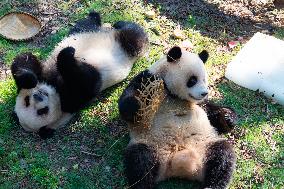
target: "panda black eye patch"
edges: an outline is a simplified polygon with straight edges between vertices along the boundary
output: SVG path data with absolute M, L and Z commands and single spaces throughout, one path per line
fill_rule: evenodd
M 24 99 L 25 103 L 25 105 L 27 108 L 30 104 L 30 96 L 26 96 Z
M 49 109 L 46 105 L 45 107 L 38 110 L 37 111 L 38 116 L 39 115 L 43 115 L 48 113 Z
M 189 87 L 189 88 L 194 86 L 197 82 L 198 80 L 196 76 L 191 76 L 188 81 L 187 83 L 187 87 Z

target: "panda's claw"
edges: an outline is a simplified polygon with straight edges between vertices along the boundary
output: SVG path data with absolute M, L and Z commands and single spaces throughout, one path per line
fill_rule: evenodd
M 41 127 L 38 132 L 38 133 L 41 138 L 42 139 L 46 139 L 51 138 L 54 134 L 55 130 L 47 127 L 48 126 L 43 126 L 45 127 Z
M 222 108 L 222 113 L 223 111 L 224 118 L 229 128 L 230 127 L 232 129 L 237 124 L 238 120 L 237 114 L 234 111 L 229 108 Z

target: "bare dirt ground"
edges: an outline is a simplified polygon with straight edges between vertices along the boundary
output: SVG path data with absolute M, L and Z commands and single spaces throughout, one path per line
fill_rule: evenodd
M 68 3 L 63 0 L 25 0 L 21 1 L 17 0 L 4 0 L 0 2 L 0 8 L 5 6 L 14 11 L 20 11 L 27 12 L 37 17 L 41 21 L 42 25 L 42 29 L 40 33 L 33 38 L 34 39 L 29 40 L 29 45 L 39 48 L 43 48 L 49 45 L 45 43 L 45 39 L 51 35 L 55 33 L 61 28 L 70 24 L 71 24 L 70 20 L 70 16 L 81 6 L 80 2 L 76 0 L 71 1 Z M 0 81 L 6 78 L 10 74 L 10 70 L 8 66 L 4 64 L 3 56 L 5 52 L 1 52 L 0 48 Z M 0 15 L 0 17 L 4 15 Z
M 4 65 L 4 63 L 0 61 L 0 82 L 3 78 L 4 79 L 10 74 L 10 70 L 8 66 Z
M 184 27 L 190 27 L 195 24 L 195 29 L 200 30 L 202 34 L 218 40 L 219 41 L 225 43 L 234 38 L 241 37 L 248 40 L 255 32 L 262 32 L 268 34 L 273 34 L 276 28 L 281 28 L 284 24 L 284 9 L 280 10 L 284 5 L 280 0 L 200 0 L 192 1 L 182 0 L 178 3 L 174 0 L 150 0 L 149 2 L 158 3 L 162 8 L 161 13 L 177 21 Z M 75 10 L 82 5 L 77 1 L 70 6 L 62 0 L 46 0 L 32 1 L 28 3 L 24 1 L 9 0 L 1 4 L 9 3 L 13 10 L 30 12 L 41 20 L 43 27 L 40 33 L 30 41 L 32 45 L 43 49 L 47 44 L 43 43 L 44 39 L 57 31 L 60 27 L 67 26 L 70 22 L 70 14 L 74 13 Z M 5 79 L 10 72 L 8 67 L 4 63 L 0 56 L 0 80 Z M 63 10 L 64 6 L 68 6 L 68 9 Z M 193 16 L 192 18 L 187 17 L 189 14 Z
M 276 28 L 282 27 L 284 24 L 284 10 L 279 9 L 282 5 L 276 2 L 274 5 L 273 0 L 203 0 L 187 1 L 183 0 L 178 3 L 174 0 L 153 0 L 152 2 L 158 3 L 162 8 L 162 13 L 178 22 L 185 27 L 189 27 L 191 23 L 196 29 L 200 30 L 202 34 L 223 42 L 227 41 L 226 36 L 231 38 L 241 36 L 245 38 L 250 37 L 256 32 L 258 31 L 272 35 Z M 190 14 L 192 18 L 187 17 Z
M 43 27 L 40 33 L 35 37 L 31 40 L 31 42 L 39 47 L 44 47 L 44 44 L 41 43 L 45 37 L 55 33 L 60 27 L 65 26 L 69 24 L 70 17 L 81 4 L 79 1 L 74 0 L 68 3 L 63 0 L 42 0 L 32 1 L 28 3 L 24 1 L 11 0 L 10 3 L 11 7 L 13 7 L 13 10 L 20 11 L 22 11 L 30 13 L 37 17 L 41 22 Z
M 194 25 L 195 29 L 200 30 L 202 34 L 218 40 L 219 41 L 225 43 L 234 38 L 241 37 L 248 40 L 254 33 L 258 31 L 269 34 L 273 34 L 276 28 L 282 27 L 284 24 L 284 9 L 280 9 L 284 4 L 279 0 L 197 0 L 193 1 L 183 0 L 176 4 L 176 0 L 149 0 L 148 2 L 158 3 L 162 8 L 161 13 L 179 22 L 184 27 L 190 27 Z M 7 0 L 0 3 L 3 6 L 8 3 L 13 10 L 30 12 L 41 20 L 43 27 L 41 33 L 31 40 L 31 45 L 41 48 L 44 48 L 47 44 L 43 43 L 44 39 L 57 31 L 60 27 L 67 26 L 70 22 L 70 15 L 74 14 L 76 9 L 81 6 L 80 1 L 70 1 L 69 4 L 62 0 L 51 0 L 25 1 Z M 8 67 L 4 63 L 0 56 L 0 80 L 5 79 L 10 72 Z M 190 19 L 188 16 L 189 14 L 193 16 Z M 0 51 L 0 55 L 4 53 Z M 69 7 L 65 9 L 64 7 Z

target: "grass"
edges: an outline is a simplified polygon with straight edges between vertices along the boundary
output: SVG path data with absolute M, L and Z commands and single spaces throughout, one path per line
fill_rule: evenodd
M 102 14 L 103 21 L 113 23 L 119 20 L 132 20 L 144 26 L 150 37 L 151 45 L 147 54 L 136 63 L 128 78 L 123 82 L 107 90 L 89 107 L 81 111 L 78 119 L 68 127 L 58 130 L 53 138 L 46 140 L 42 140 L 36 135 L 32 133 L 26 133 L 11 120 L 10 116 L 15 102 L 16 92 L 14 81 L 10 78 L 0 81 L 0 188 L 101 188 L 127 188 L 126 180 L 123 174 L 122 156 L 129 139 L 125 124 L 119 120 L 117 101 L 127 83 L 138 73 L 146 68 L 158 59 L 164 52 L 164 46 L 169 46 L 182 42 L 172 38 L 171 34 L 178 24 L 158 13 L 160 8 L 156 9 L 150 4 L 146 5 L 138 0 L 127 0 L 123 3 L 119 1 L 91 1 L 85 0 L 75 10 L 76 14 L 70 14 L 71 21 L 85 16 L 89 10 L 94 9 Z M 214 84 L 214 79 L 222 77 L 224 73 L 224 67 L 238 51 L 241 46 L 225 52 L 215 50 L 224 45 L 213 39 L 202 36 L 195 26 L 198 20 L 189 14 L 187 27 L 182 28 L 185 35 L 195 46 L 194 51 L 198 52 L 205 48 L 209 51 L 211 56 L 207 65 L 214 91 L 218 95 L 211 98 L 218 103 L 233 107 L 240 117 L 240 121 L 233 133 L 226 136 L 234 143 L 237 155 L 237 166 L 230 188 L 272 188 L 279 189 L 284 187 L 284 175 L 283 164 L 284 154 L 283 107 L 273 103 L 262 95 L 240 87 L 228 81 L 218 84 Z M 32 51 L 42 59 L 46 58 L 57 42 L 66 36 L 68 30 L 62 27 L 58 32 L 44 39 L 45 48 L 38 48 L 27 42 L 16 43 L 0 38 L 0 58 L 6 65 L 10 65 L 14 57 L 18 54 L 25 51 Z M 189 188 L 196 188 L 199 184 L 177 179 L 173 179 L 162 183 L 157 186 L 158 189 Z M 157 17 L 152 20 L 145 18 L 143 13 L 148 10 L 153 10 L 157 11 Z M 68 11 L 73 1 L 67 1 L 57 6 L 61 11 Z M 11 6 L 5 4 L 0 10 L 0 15 L 10 10 Z M 279 30 L 277 37 L 283 37 L 283 31 Z

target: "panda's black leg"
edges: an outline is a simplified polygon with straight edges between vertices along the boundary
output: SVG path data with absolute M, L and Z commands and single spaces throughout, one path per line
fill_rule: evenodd
M 130 146 L 126 149 L 124 157 L 125 174 L 126 174 L 130 188 L 137 189 L 151 189 L 154 187 L 156 178 L 157 178 L 159 169 L 159 160 L 157 156 L 157 154 L 155 150 L 149 146 L 145 145 L 147 144 L 138 143 Z
M 90 100 L 94 98 L 100 91 L 101 85 L 102 85 L 101 76 L 98 70 L 90 65 L 79 60 L 74 57 L 75 53 L 75 49 L 72 47 L 66 47 L 58 53 L 57 62 L 57 67 L 63 79 L 63 86 L 60 92 L 61 101 L 61 105 L 62 111 L 66 112 L 73 113 L 86 106 Z
M 62 76 L 65 82 L 66 81 L 72 80 L 75 78 L 71 76 L 80 70 L 78 68 L 77 62 L 74 56 L 75 54 L 75 49 L 72 47 L 66 47 L 60 51 L 57 57 L 57 66 L 58 70 Z
M 15 80 L 18 90 L 23 89 L 21 88 L 27 89 L 34 88 L 36 85 L 41 76 L 42 68 L 41 64 L 40 63 L 36 57 L 31 53 L 23 53 L 25 54 L 18 55 L 14 60 L 11 66 L 11 70 L 13 77 Z
M 145 70 L 132 79 L 132 80 L 123 92 L 121 96 L 120 95 L 119 103 L 118 101 L 120 115 L 123 120 L 131 122 L 134 122 L 134 118 L 136 114 L 140 108 L 140 105 L 136 97 L 138 94 L 138 90 L 142 90 L 141 89 L 142 84 L 147 82 L 149 78 L 154 80 L 154 76 L 147 70 Z
M 236 159 L 234 151 L 232 147 L 227 141 L 223 140 L 224 141 L 218 141 L 210 145 L 207 150 L 206 157 L 205 169 L 204 188 L 219 189 L 223 189 L 227 188 L 227 187 L 230 182 L 235 165 Z
M 101 18 L 99 13 L 95 11 L 91 11 L 89 14 L 89 17 L 92 21 L 93 19 L 93 23 L 94 22 L 96 26 L 101 26 Z
M 101 25 L 101 19 L 100 14 L 94 11 L 91 11 L 88 16 L 88 17 L 82 19 L 77 21 L 75 24 L 75 25 L 69 32 L 69 34 L 72 34 L 86 32 L 97 31 L 98 29 Z
M 86 85 L 93 87 L 90 89 L 94 90 L 94 86 L 92 86 L 94 80 L 92 79 L 99 79 L 99 74 L 97 70 L 93 67 L 87 64 L 82 61 L 77 61 L 75 57 L 74 58 L 75 53 L 75 49 L 72 47 L 67 47 L 63 49 L 62 49 L 58 55 L 57 60 L 57 66 L 58 70 L 62 76 L 64 81 L 69 83 L 74 87 L 76 87 L 76 83 L 78 83 L 78 87 L 80 86 L 82 87 Z
M 117 38 L 120 43 L 122 47 L 127 53 L 130 57 L 135 57 L 139 56 L 144 52 L 148 45 L 148 39 L 147 35 L 142 27 L 135 23 L 131 22 L 123 21 L 119 21 L 114 24 L 113 27 L 119 31 L 117 34 Z
M 113 27 L 116 29 L 119 29 L 128 28 L 126 27 L 132 24 L 136 24 L 135 23 L 127 21 L 119 21 L 115 23 L 114 23 Z
M 212 103 L 207 102 L 205 103 L 204 103 L 203 107 L 207 114 L 209 119 L 212 126 L 216 128 L 219 134 L 222 134 L 230 132 L 235 126 L 238 120 L 237 115 L 231 108 L 227 107 L 223 107 L 216 105 Z

